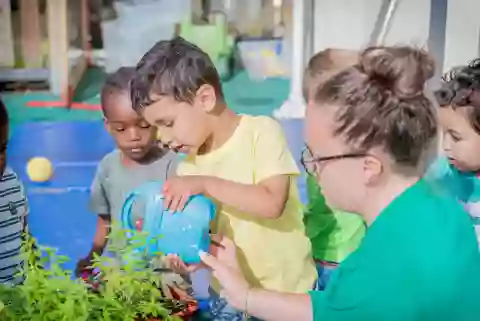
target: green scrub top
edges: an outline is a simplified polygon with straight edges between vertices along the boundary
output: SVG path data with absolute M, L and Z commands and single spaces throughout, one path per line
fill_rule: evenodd
M 480 256 L 473 227 L 468 215 L 455 199 L 446 195 L 426 182 L 421 180 L 405 191 L 387 206 L 369 228 L 365 237 L 358 249 L 347 258 L 333 274 L 329 284 L 324 292 L 310 292 L 314 316 L 314 321 L 370 321 L 374 320 L 391 321 L 480 321 Z
M 309 202 L 304 216 L 304 220 L 307 235 L 311 241 L 314 259 L 335 262 L 340 262 L 349 254 L 357 248 L 365 234 L 365 225 L 363 219 L 358 215 L 330 209 L 327 205 L 315 178 L 309 175 L 307 178 L 307 192 Z

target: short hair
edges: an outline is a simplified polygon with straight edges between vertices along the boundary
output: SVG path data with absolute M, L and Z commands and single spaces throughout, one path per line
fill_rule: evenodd
M 465 109 L 469 122 L 476 133 L 480 135 L 480 58 L 472 60 L 468 65 L 454 68 L 442 77 L 443 82 L 441 88 L 434 92 L 437 101 L 440 107 L 450 107 L 454 109 L 461 108 Z
M 125 93 L 130 99 L 130 85 L 132 80 L 136 74 L 135 67 L 122 67 L 113 73 L 107 76 L 106 80 L 101 92 L 101 102 L 102 110 L 105 116 L 105 100 L 106 96 L 118 93 Z
M 303 94 L 305 101 L 308 101 L 311 97 L 312 92 L 319 86 L 335 74 L 357 63 L 359 58 L 359 52 L 353 50 L 333 48 L 328 48 L 317 53 L 311 57 L 304 72 L 303 81 Z
M 220 77 L 212 61 L 208 55 L 198 47 L 180 37 L 177 37 L 171 40 L 166 40 L 158 42 L 146 53 L 137 65 L 136 70 L 136 75 L 132 82 L 131 89 L 131 96 L 134 109 L 137 111 L 153 103 L 151 99 L 151 94 L 160 95 L 165 95 L 173 98 L 178 101 L 191 103 L 198 89 L 203 85 L 207 84 L 212 86 L 217 94 L 223 98 Z
M 335 119 L 337 124 L 335 133 L 344 137 L 347 142 L 360 152 L 366 152 L 372 148 L 377 147 L 381 148 L 390 155 L 396 164 L 406 167 L 419 169 L 420 164 L 426 164 L 425 157 L 436 140 L 438 126 L 433 103 L 424 93 L 425 82 L 434 75 L 435 68 L 433 59 L 425 52 L 408 46 L 394 47 L 381 47 L 369 47 L 360 54 L 359 63 L 339 73 L 328 80 L 315 94 L 314 99 L 317 105 L 328 105 L 336 107 Z

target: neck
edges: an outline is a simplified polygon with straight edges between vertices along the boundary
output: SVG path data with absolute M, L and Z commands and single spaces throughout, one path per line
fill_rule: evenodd
M 216 114 L 212 116 L 210 123 L 211 128 L 215 128 L 210 136 L 202 147 L 199 154 L 205 154 L 210 152 L 221 147 L 231 138 L 235 131 L 239 123 L 241 117 L 225 106 L 223 109 Z
M 126 166 L 147 165 L 153 162 L 163 155 L 165 152 L 165 150 L 155 146 L 143 157 L 140 159 L 136 160 L 129 158 L 124 154 L 122 152 L 122 163 Z
M 371 225 L 385 208 L 407 189 L 413 185 L 419 180 L 419 176 L 401 177 L 396 176 L 387 181 L 381 186 L 375 187 L 375 192 L 371 192 L 367 195 L 369 202 L 363 209 L 361 212 L 363 217 L 366 222 L 367 226 Z

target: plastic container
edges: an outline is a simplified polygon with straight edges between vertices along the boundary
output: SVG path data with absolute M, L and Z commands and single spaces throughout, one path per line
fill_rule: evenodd
M 127 198 L 122 209 L 121 220 L 123 228 L 131 230 L 130 236 L 133 236 L 134 230 L 140 230 L 148 233 L 146 245 L 140 245 L 138 250 L 143 252 L 147 246 L 146 251 L 149 256 L 153 257 L 156 253 L 169 254 L 177 254 L 185 263 L 190 264 L 200 263 L 200 259 L 198 255 L 198 250 L 208 251 L 210 243 L 209 229 L 211 220 L 214 218 L 216 208 L 213 202 L 203 195 L 192 196 L 187 203 L 183 211 L 174 213 L 164 210 L 163 197 L 161 193 L 163 183 L 152 183 L 148 183 L 134 190 Z M 145 209 L 141 224 L 138 224 L 138 218 L 133 219 L 132 210 L 133 206 L 136 201 L 140 201 L 145 205 Z
M 238 42 L 238 51 L 243 64 L 250 78 L 258 80 L 274 77 L 288 77 L 290 73 L 290 60 L 289 53 L 286 49 L 285 41 L 282 39 L 249 39 Z

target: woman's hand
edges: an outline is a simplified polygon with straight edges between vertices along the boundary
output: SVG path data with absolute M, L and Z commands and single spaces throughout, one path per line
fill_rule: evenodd
M 216 236 L 211 236 L 214 241 L 209 254 L 204 252 L 200 252 L 200 257 L 205 265 L 211 268 L 213 275 L 221 284 L 223 289 L 220 294 L 223 297 L 235 308 L 242 311 L 246 309 L 247 305 L 248 293 L 250 290 L 250 286 L 243 276 L 239 267 L 236 254 L 236 248 L 233 242 L 229 239 Z

